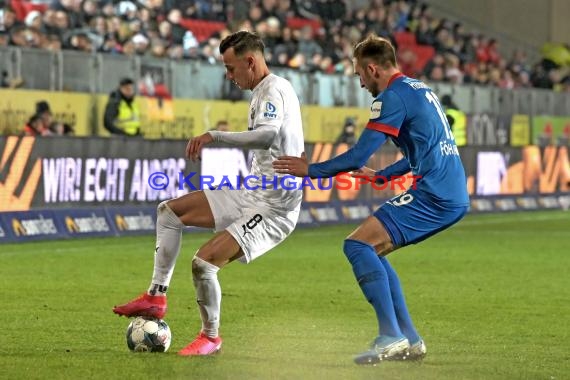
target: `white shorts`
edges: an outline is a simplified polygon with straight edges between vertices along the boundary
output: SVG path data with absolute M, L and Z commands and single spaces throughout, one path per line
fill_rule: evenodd
M 233 236 L 240 246 L 245 255 L 238 260 L 248 263 L 262 255 L 283 241 L 295 228 L 299 215 L 300 206 L 293 210 L 285 210 L 261 204 L 248 197 L 245 190 L 231 190 L 225 187 L 220 189 L 211 190 L 205 189 L 204 191 L 214 217 L 216 233 L 225 230 Z

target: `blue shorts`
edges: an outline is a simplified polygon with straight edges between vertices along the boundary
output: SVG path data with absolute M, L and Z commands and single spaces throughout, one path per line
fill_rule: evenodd
M 400 247 L 420 242 L 458 222 L 466 213 L 470 207 L 466 205 L 450 206 L 435 202 L 431 200 L 421 191 L 411 189 L 389 200 L 381 206 L 374 212 L 374 216 L 383 224 L 391 238 L 395 247 Z

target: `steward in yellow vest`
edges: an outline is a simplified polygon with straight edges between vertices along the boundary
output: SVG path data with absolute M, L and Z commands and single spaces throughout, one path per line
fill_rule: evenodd
M 467 121 L 466 114 L 459 109 L 451 99 L 450 95 L 444 95 L 442 98 L 442 105 L 444 106 L 447 119 L 452 131 L 457 146 L 463 146 L 467 145 L 466 131 L 466 127 Z
M 118 135 L 137 136 L 141 135 L 140 129 L 141 125 L 139 108 L 134 100 L 135 96 L 135 90 L 133 80 L 129 78 L 125 78 L 120 81 L 119 88 L 111 93 L 105 109 L 104 120 L 104 127 L 112 134 Z

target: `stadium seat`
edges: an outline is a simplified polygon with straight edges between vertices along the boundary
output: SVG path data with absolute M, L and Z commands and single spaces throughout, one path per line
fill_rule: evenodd
M 206 40 L 213 34 L 225 28 L 226 24 L 222 22 L 205 21 L 201 20 L 191 19 L 182 19 L 179 24 L 186 29 L 192 31 L 192 32 L 197 40 L 200 43 Z
M 319 20 L 314 20 L 297 17 L 291 17 L 287 19 L 287 26 L 292 29 L 301 29 L 307 25 L 311 26 L 314 35 L 319 33 L 319 31 L 322 27 L 322 25 Z
M 43 13 L 48 9 L 48 4 L 44 3 L 38 4 L 27 1 L 16 0 L 12 0 L 10 4 L 14 10 L 16 17 L 19 21 L 23 21 L 28 13 L 34 10 L 40 11 L 38 12 Z
M 393 35 L 396 42 L 399 47 L 415 46 L 417 45 L 416 40 L 415 34 L 414 34 L 410 32 L 397 32 Z
M 432 58 L 435 54 L 435 49 L 431 46 L 417 45 L 412 47 L 412 48 L 416 54 L 417 58 L 415 66 L 417 72 L 422 72 L 425 66 Z

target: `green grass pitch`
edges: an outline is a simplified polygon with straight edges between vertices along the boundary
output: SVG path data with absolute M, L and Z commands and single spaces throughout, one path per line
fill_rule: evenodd
M 129 353 L 124 334 L 129 321 L 110 312 L 113 305 L 129 300 L 147 288 L 152 269 L 154 237 L 84 239 L 0 246 L 0 285 L 2 296 L 0 346 L 0 379 L 379 379 L 570 379 L 570 213 L 561 211 L 468 216 L 456 226 L 416 246 L 407 247 L 389 256 L 400 276 L 414 320 L 429 349 L 424 363 L 383 363 L 375 367 L 359 367 L 352 363 L 352 356 L 366 348 L 377 332 L 372 307 L 364 300 L 342 251 L 342 240 L 354 227 L 349 225 L 298 230 L 280 246 L 250 265 L 233 263 L 219 273 L 223 292 L 221 333 L 224 340 L 223 353 L 209 358 L 182 358 L 175 354 L 198 333 L 199 319 L 191 283 L 190 260 L 196 250 L 211 234 L 186 234 L 169 293 L 169 312 L 166 317 L 173 333 L 173 343 L 168 354 Z

